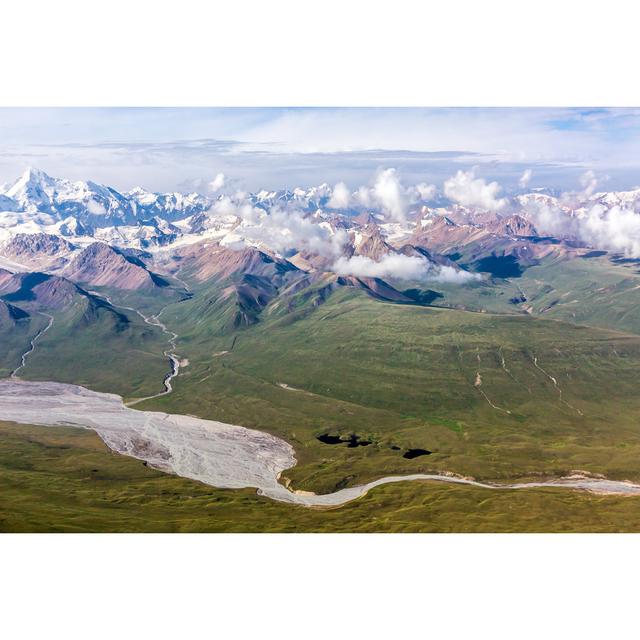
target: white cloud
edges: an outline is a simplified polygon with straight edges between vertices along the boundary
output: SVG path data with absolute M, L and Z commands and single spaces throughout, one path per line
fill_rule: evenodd
M 342 276 L 351 275 L 361 277 L 368 277 L 383 278 L 392 277 L 409 280 L 422 280 L 427 272 L 433 265 L 421 257 L 407 256 L 400 254 L 387 254 L 377 262 L 366 256 L 353 256 L 349 258 L 341 257 L 334 263 L 332 270 Z
M 107 211 L 103 205 L 92 198 L 87 201 L 86 207 L 90 214 L 97 215 L 106 215 Z
M 277 143 L 279 148 L 291 152 L 312 152 L 329 153 L 377 149 L 419 151 L 439 151 L 464 150 L 514 162 L 573 162 L 595 157 L 601 161 L 615 159 L 625 163 L 638 151 L 639 142 L 633 131 L 640 119 L 639 111 L 631 109 L 608 109 L 602 115 L 605 123 L 631 129 L 626 139 L 612 143 L 608 138 L 609 127 L 580 115 L 579 109 L 563 108 L 432 108 L 428 109 L 406 109 L 286 110 L 243 131 L 236 139 L 252 141 L 251 149 L 264 149 L 264 145 Z M 580 121 L 580 128 L 571 130 L 549 125 L 564 120 Z
M 254 207 L 246 198 L 246 194 L 238 192 L 233 196 L 224 196 L 219 198 L 209 210 L 209 216 L 237 216 L 238 222 L 225 240 L 225 244 L 240 247 L 247 244 L 260 245 L 282 255 L 290 255 L 298 251 L 306 251 L 331 259 L 339 256 L 348 240 L 348 233 L 342 229 L 335 229 L 325 222 L 319 222 L 307 213 L 292 207 L 284 208 L 276 206 L 266 210 L 261 207 Z
M 630 210 L 615 206 L 608 210 L 599 204 L 590 209 L 585 217 L 580 218 L 578 226 L 580 238 L 592 246 L 599 248 L 622 253 L 629 257 L 640 257 L 640 215 Z
M 345 183 L 344 182 L 340 182 L 335 185 L 330 199 L 327 204 L 328 208 L 343 209 L 349 206 L 351 195 Z
M 477 207 L 493 211 L 498 211 L 504 208 L 507 204 L 506 198 L 496 198 L 501 189 L 500 185 L 496 182 L 487 183 L 484 179 L 476 178 L 474 170 L 466 172 L 459 170 L 455 175 L 444 182 L 444 192 L 446 197 L 465 206 L 472 207 Z
M 530 218 L 538 232 L 544 234 L 558 237 L 577 236 L 575 225 L 576 219 L 571 217 L 554 204 L 545 202 L 532 201 L 526 204 L 525 211 L 526 217 Z
M 216 201 L 212 206 L 210 210 L 211 214 L 224 216 L 231 215 L 239 215 L 241 203 L 233 200 L 228 196 L 224 196 Z
M 432 199 L 438 190 L 434 185 L 423 182 L 406 188 L 402 185 L 395 167 L 378 170 L 375 176 L 372 189 L 362 185 L 354 194 L 354 199 L 357 203 L 366 208 L 377 208 L 394 221 L 402 223 L 405 219 L 409 205 L 422 201 Z
M 407 196 L 410 202 L 427 201 L 433 199 L 437 192 L 437 188 L 435 185 L 424 183 L 420 183 L 407 189 Z
M 404 221 L 406 214 L 406 199 L 395 168 L 388 168 L 378 172 L 373 189 L 374 196 L 384 213 L 388 214 L 392 219 L 399 222 Z
M 371 207 L 373 203 L 370 189 L 362 185 L 357 191 L 355 195 L 356 198 L 362 206 L 367 207 Z
M 224 173 L 218 173 L 214 178 L 208 185 L 209 191 L 214 193 L 218 191 L 224 187 L 226 180 Z
M 521 176 L 518 181 L 518 184 L 520 188 L 525 189 L 528 185 L 532 177 L 533 173 L 531 169 L 526 169 Z
M 579 109 L 562 108 L 382 109 L 199 109 L 195 110 L 59 109 L 4 109 L 0 182 L 15 179 L 16 167 L 32 163 L 34 157 L 40 158 L 47 173 L 75 179 L 91 179 L 125 191 L 139 184 L 150 190 L 169 191 L 195 176 L 207 176 L 212 166 L 241 181 L 246 189 L 279 188 L 312 184 L 319 175 L 333 183 L 343 180 L 350 184 L 362 183 L 369 172 L 380 166 L 393 166 L 401 156 L 403 173 L 414 181 L 427 170 L 440 182 L 456 171 L 461 154 L 473 153 L 467 161 L 477 163 L 501 161 L 491 167 L 495 178 L 511 185 L 515 169 L 499 164 L 512 162 L 521 163 L 548 174 L 552 162 L 554 187 L 568 188 L 568 180 L 575 181 L 576 169 L 587 161 L 597 172 L 621 171 L 620 185 L 636 183 L 640 143 L 640 137 L 636 134 L 640 118 L 639 109 L 606 109 L 597 114 L 581 114 Z M 444 154 L 420 160 L 410 154 L 424 152 Z M 579 127 L 556 126 L 564 121 L 575 122 Z M 125 142 L 133 138 L 148 143 Z M 455 160 L 448 154 L 457 151 Z
M 344 245 L 348 239 L 347 233 L 343 229 L 333 230 L 327 225 L 318 224 L 298 210 L 272 208 L 268 213 L 261 209 L 248 206 L 239 207 L 238 214 L 242 219 L 241 225 L 233 232 L 249 242 L 262 243 L 279 253 L 284 254 L 300 251 L 308 251 L 326 257 L 334 257 L 340 254 Z
M 332 270 L 340 275 L 346 276 L 350 275 L 358 277 L 393 278 L 404 280 L 449 282 L 462 283 L 482 278 L 479 275 L 457 270 L 449 266 L 440 266 L 422 257 L 399 254 L 387 254 L 377 262 L 366 256 L 353 256 L 349 258 L 341 257 L 334 263 Z
M 482 279 L 481 274 L 473 273 L 460 269 L 456 269 L 450 266 L 443 265 L 437 267 L 437 271 L 435 275 L 432 279 L 438 282 L 457 284 L 462 284 L 473 281 L 478 281 Z
M 552 203 L 541 203 L 531 202 L 525 210 L 540 233 L 552 235 L 558 237 L 578 240 L 591 247 L 623 254 L 627 257 L 640 258 L 640 213 L 618 206 L 608 208 L 598 203 L 586 210 L 582 210 L 577 213 L 565 210 Z M 590 177 L 585 180 L 585 188 L 589 189 L 593 179 Z
M 419 196 L 418 187 L 414 187 L 413 191 L 404 189 L 400 181 L 395 168 L 380 169 L 376 174 L 372 189 L 362 186 L 355 192 L 355 199 L 358 203 L 367 208 L 378 208 L 391 219 L 398 222 L 404 221 L 406 216 L 408 201 L 414 196 L 412 201 L 416 201 Z M 428 185 L 418 185 L 423 189 Z
M 588 170 L 580 176 L 579 180 L 583 190 L 580 195 L 584 199 L 588 199 L 594 193 L 599 181 L 595 174 L 592 170 Z

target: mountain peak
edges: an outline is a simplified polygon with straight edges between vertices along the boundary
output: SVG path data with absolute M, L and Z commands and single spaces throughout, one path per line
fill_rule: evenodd
M 41 186 L 48 185 L 54 182 L 54 179 L 40 169 L 33 167 L 27 167 L 20 176 L 6 192 L 9 196 L 16 194 L 29 187 Z
M 28 166 L 23 172 L 21 178 L 26 181 L 48 179 L 46 180 L 51 180 L 51 177 L 42 170 L 36 167 Z
M 143 266 L 127 259 L 112 247 L 104 242 L 94 242 L 77 254 L 64 270 L 66 275 L 71 281 L 86 283 L 97 286 L 112 286 L 122 289 L 130 290 L 146 288 L 154 288 L 156 282 L 150 272 Z
M 5 191 L 5 195 L 18 201 L 20 205 L 25 207 L 30 205 L 34 208 L 47 208 L 51 202 L 51 195 L 56 181 L 41 170 L 33 167 L 28 167 L 16 181 Z

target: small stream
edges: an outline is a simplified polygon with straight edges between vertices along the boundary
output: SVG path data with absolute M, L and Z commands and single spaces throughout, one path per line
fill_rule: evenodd
M 156 394 L 142 398 L 138 398 L 127 403 L 127 406 L 132 406 L 141 402 L 170 394 L 173 390 L 171 382 L 179 373 L 180 365 L 180 360 L 176 354 L 178 334 L 168 329 L 165 324 L 159 320 L 160 315 L 164 312 L 165 308 L 155 315 L 151 316 L 147 316 L 137 309 L 132 307 L 116 304 L 107 296 L 94 291 L 90 291 L 91 294 L 105 301 L 113 307 L 128 310 L 137 314 L 145 323 L 155 327 L 160 328 L 163 333 L 168 336 L 169 349 L 163 350 L 163 354 L 168 360 L 170 368 L 168 372 L 164 377 L 162 382 L 164 390 Z
M 48 318 L 48 324 L 42 329 L 31 339 L 29 349 L 21 355 L 21 364 L 9 374 L 11 378 L 18 378 L 18 372 L 26 366 L 26 361 L 29 355 L 30 355 L 35 351 L 37 342 L 51 327 L 53 325 L 54 317 L 41 311 L 40 315 Z

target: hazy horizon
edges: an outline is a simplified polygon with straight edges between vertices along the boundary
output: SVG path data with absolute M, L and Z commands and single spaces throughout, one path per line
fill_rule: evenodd
M 594 170 L 603 189 L 629 189 L 640 184 L 640 110 L 635 109 L 529 108 L 43 108 L 3 108 L 0 129 L 0 183 L 15 180 L 26 166 L 36 167 L 55 177 L 101 182 L 125 191 L 139 185 L 153 191 L 193 190 L 200 181 L 209 181 L 222 172 L 230 185 L 247 190 L 290 188 L 341 182 L 354 189 L 369 182 L 378 169 L 393 166 L 407 183 L 443 182 L 458 170 L 476 167 L 476 174 L 488 180 L 498 180 L 507 192 L 515 189 L 524 171 L 531 170 L 530 188 L 575 189 L 583 172 Z

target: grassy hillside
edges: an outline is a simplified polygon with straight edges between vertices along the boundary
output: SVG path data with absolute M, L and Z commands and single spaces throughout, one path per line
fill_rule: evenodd
M 446 470 L 492 480 L 547 474 L 559 475 L 578 468 L 619 478 L 640 478 L 637 462 L 640 451 L 640 397 L 636 371 L 640 362 L 640 339 L 634 336 L 519 315 L 505 316 L 382 303 L 349 289 L 333 294 L 324 305 L 286 316 L 270 316 L 267 310 L 261 323 L 240 331 L 216 335 L 211 326 L 187 325 L 187 318 L 173 319 L 184 331 L 178 350 L 191 361 L 176 381 L 174 394 L 138 406 L 201 416 L 271 431 L 294 444 L 300 464 L 287 474 L 297 487 L 323 492 L 393 473 Z M 316 437 L 325 433 L 347 435 L 354 433 L 373 444 L 363 447 L 323 444 Z M 402 455 L 408 448 L 423 448 L 433 454 L 409 460 Z
M 138 461 L 111 453 L 94 433 L 78 429 L 37 427 L 0 423 L 0 531 L 81 532 L 304 532 L 309 531 L 344 532 L 449 532 L 568 531 L 640 532 L 640 499 L 600 496 L 554 489 L 514 491 L 493 491 L 435 483 L 405 483 L 377 488 L 361 499 L 337 509 L 317 510 L 276 503 L 258 496 L 251 490 L 219 490 L 149 469 Z
M 529 314 L 539 317 L 621 331 L 640 335 L 640 315 L 637 311 L 640 304 L 640 279 L 639 264 L 635 261 L 627 261 L 605 255 L 597 255 L 593 257 L 568 259 L 561 256 L 548 256 L 537 265 L 525 268 L 520 277 L 505 279 L 486 277 L 483 282 L 471 284 L 463 287 L 437 283 L 432 286 L 444 296 L 434 302 L 441 306 L 516 315 Z
M 28 358 L 27 365 L 20 373 L 22 378 L 32 380 L 54 380 L 82 385 L 96 390 L 116 393 L 126 396 L 140 396 L 152 394 L 162 390 L 162 379 L 168 369 L 167 359 L 162 355 L 167 343 L 159 329 L 147 325 L 135 314 L 127 313 L 128 322 L 121 322 L 104 308 L 99 308 L 87 324 L 74 310 L 68 313 L 57 314 L 50 330 L 40 338 L 36 349 Z
M 616 262 L 605 256 L 592 258 L 583 258 L 570 261 L 548 263 L 528 269 L 517 283 L 527 298 L 529 311 L 542 316 L 572 322 L 613 329 L 640 334 L 640 315 L 638 311 L 640 303 L 640 276 L 637 263 L 629 262 Z
M 33 314 L 15 322 L 4 322 L 0 321 L 0 378 L 8 376 L 12 371 L 20 365 L 21 361 L 21 356 L 29 347 L 30 341 L 41 329 L 45 328 L 48 322 L 47 318 L 38 314 Z

